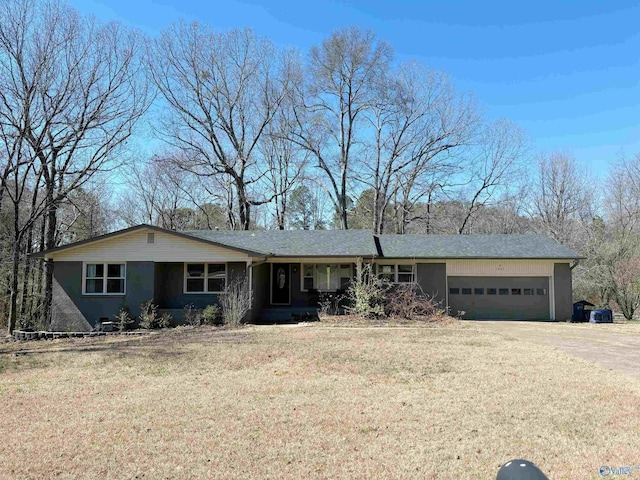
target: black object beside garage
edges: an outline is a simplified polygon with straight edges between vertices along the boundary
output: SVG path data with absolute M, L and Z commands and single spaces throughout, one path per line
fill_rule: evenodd
M 573 313 L 571 321 L 574 322 L 589 322 L 591 312 L 595 306 L 595 305 L 587 301 L 584 300 L 573 303 Z

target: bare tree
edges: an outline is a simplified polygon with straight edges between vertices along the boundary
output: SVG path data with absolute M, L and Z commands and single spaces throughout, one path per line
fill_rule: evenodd
M 132 133 L 133 126 L 148 106 L 148 97 L 138 58 L 142 44 L 139 34 L 112 23 L 100 26 L 92 19 L 80 17 L 75 10 L 54 2 L 37 3 L 29 0 L 5 1 L 0 2 L 0 54 L 3 64 L 3 84 L 13 86 L 8 92 L 21 115 L 12 125 L 27 142 L 33 159 L 42 171 L 47 209 L 45 248 L 55 247 L 58 207 L 68 194 L 84 185 L 96 173 L 114 168 L 117 163 L 115 155 Z M 50 260 L 46 264 L 45 298 L 46 318 L 49 318 L 53 277 L 53 265 Z
M 523 131 L 510 121 L 504 119 L 487 125 L 482 133 L 477 147 L 464 166 L 469 178 L 468 182 L 463 188 L 467 200 L 465 211 L 459 224 L 458 233 L 464 233 L 469 229 L 470 224 L 477 212 L 484 208 L 498 203 L 503 189 L 506 185 L 521 180 L 525 148 L 525 139 Z
M 583 169 L 579 167 L 575 159 L 567 153 L 555 152 L 549 155 L 541 155 L 538 161 L 537 170 L 531 194 L 532 215 L 537 222 L 538 230 L 542 233 L 565 245 L 580 248 L 584 243 L 578 238 L 584 231 L 578 227 L 584 225 L 583 221 L 593 219 L 592 198 L 593 194 L 590 189 L 591 181 L 589 175 Z
M 473 102 L 470 98 L 456 95 L 454 87 L 443 74 L 414 63 L 402 64 L 383 81 L 378 83 L 378 99 L 366 115 L 375 134 L 362 168 L 366 176 L 360 180 L 373 190 L 373 232 L 383 233 L 386 211 L 400 188 L 404 190 L 398 211 L 405 213 L 400 230 L 404 231 L 411 205 L 433 192 L 433 186 L 421 188 L 424 179 L 444 170 L 452 171 L 447 166 L 448 155 L 442 154 L 472 143 L 478 121 Z
M 268 190 L 273 197 L 274 205 L 274 215 L 278 229 L 283 230 L 288 227 L 288 211 L 290 194 L 303 179 L 307 160 L 308 152 L 287 139 L 293 125 L 293 113 L 289 104 L 284 102 L 274 120 L 268 127 L 267 134 L 261 141 L 260 149 L 266 161 L 266 170 L 265 183 Z
M 614 231 L 624 234 L 640 232 L 640 153 L 632 157 L 621 157 L 613 167 L 609 174 L 607 193 L 605 197 L 605 211 Z M 589 195 L 594 195 L 593 188 Z
M 177 166 L 197 175 L 227 177 L 232 185 L 240 229 L 249 229 L 251 222 L 251 207 L 271 201 L 273 197 L 250 191 L 252 186 L 261 180 L 265 173 L 263 160 L 257 147 L 287 94 L 290 82 L 289 71 L 291 57 L 279 54 L 269 41 L 256 35 L 249 29 L 217 33 L 202 25 L 178 23 L 164 31 L 159 39 L 152 44 L 149 64 L 153 81 L 169 107 L 169 114 L 161 132 L 162 138 L 184 152 L 183 162 Z
M 354 174 L 353 163 L 362 150 L 359 145 L 365 126 L 365 112 L 375 104 L 377 95 L 376 85 L 386 74 L 393 52 L 387 43 L 377 40 L 372 32 L 352 27 L 335 32 L 319 46 L 312 47 L 309 54 L 306 82 L 299 82 L 296 97 L 296 127 L 290 135 L 291 140 L 308 151 L 314 160 L 315 166 L 323 175 L 326 182 L 320 183 L 332 201 L 341 229 L 348 229 L 349 182 Z

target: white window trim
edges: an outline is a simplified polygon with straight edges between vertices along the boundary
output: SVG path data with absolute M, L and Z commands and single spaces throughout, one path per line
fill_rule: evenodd
M 185 262 L 183 268 L 183 294 L 189 295 L 216 294 L 220 294 L 224 291 L 208 291 L 208 269 L 210 264 L 224 265 L 225 269 L 225 288 L 228 284 L 228 263 L 224 262 Z M 205 264 L 204 279 L 204 291 L 192 292 L 194 291 L 187 291 L 187 266 L 190 265 L 194 265 Z
M 127 269 L 127 262 L 123 261 L 83 261 L 82 266 L 82 296 L 126 296 L 127 287 L 126 283 Z M 92 264 L 102 264 L 104 269 L 103 284 L 103 292 L 100 293 L 86 292 L 86 282 L 87 278 L 86 273 L 86 266 Z M 124 288 L 122 293 L 106 293 L 108 276 L 108 265 L 114 265 L 116 264 L 124 266 L 124 277 L 118 277 L 118 279 L 123 279 Z M 93 278 L 100 278 L 98 277 L 90 277 Z
M 394 268 L 394 281 L 389 283 L 402 285 L 407 284 L 412 284 L 416 283 L 416 267 L 414 263 L 400 262 L 376 262 L 376 275 L 379 279 L 382 272 L 378 272 L 378 266 L 392 265 Z M 399 282 L 399 265 L 406 266 L 408 265 L 411 266 L 411 272 L 412 280 L 409 282 Z M 408 274 L 408 272 L 404 272 L 401 274 Z
M 321 264 L 326 265 L 324 264 L 346 265 L 348 264 L 350 268 L 350 278 L 355 278 L 355 271 L 354 267 L 353 262 L 302 262 L 300 269 L 300 288 L 301 292 L 309 292 L 309 289 L 304 289 L 304 281 L 305 277 L 304 275 L 305 265 L 313 265 L 313 274 L 314 286 L 318 287 L 317 286 L 317 266 Z M 318 292 L 336 292 L 341 289 L 327 289 L 313 288 Z

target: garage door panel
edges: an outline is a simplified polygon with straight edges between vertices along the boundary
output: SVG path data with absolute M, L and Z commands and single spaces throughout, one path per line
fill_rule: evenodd
M 464 311 L 463 319 L 476 319 L 545 320 L 550 319 L 549 298 L 549 277 L 482 277 L 448 276 L 449 297 L 450 312 L 454 315 Z M 491 295 L 491 289 L 495 290 L 495 294 Z

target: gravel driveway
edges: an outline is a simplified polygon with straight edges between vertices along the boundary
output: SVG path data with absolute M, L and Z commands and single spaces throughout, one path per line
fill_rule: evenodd
M 636 377 L 640 379 L 640 324 L 579 324 L 544 322 L 523 322 L 490 321 L 479 322 L 480 328 L 489 328 L 504 335 L 539 344 L 552 346 L 571 354 L 600 364 L 608 368 L 618 370 Z

